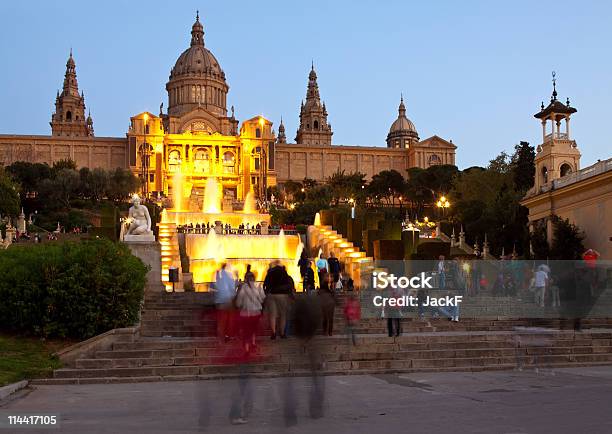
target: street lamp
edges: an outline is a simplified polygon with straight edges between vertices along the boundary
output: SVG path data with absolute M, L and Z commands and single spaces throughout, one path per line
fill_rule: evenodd
M 148 119 L 148 115 L 146 112 L 143 117 L 144 122 L 143 126 L 144 136 L 144 142 L 142 146 L 142 159 L 141 163 L 142 167 L 142 171 L 144 182 L 142 187 L 144 199 L 146 200 L 148 193 L 148 163 L 147 158 L 148 154 L 147 143 L 147 133 Z
M 267 170 L 266 153 L 264 147 L 264 130 L 265 122 L 264 117 L 260 116 L 258 121 L 260 129 L 260 137 L 261 141 L 260 152 L 260 166 L 259 170 L 260 184 L 260 199 L 265 203 L 267 200 L 266 182 L 267 176 Z
M 441 196 L 439 200 L 437 201 L 436 206 L 441 209 L 442 209 L 442 214 L 444 218 L 445 213 L 445 209 L 449 208 L 451 204 L 450 203 L 445 196 Z

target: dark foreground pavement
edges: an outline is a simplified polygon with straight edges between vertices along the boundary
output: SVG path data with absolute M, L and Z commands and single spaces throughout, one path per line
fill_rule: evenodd
M 368 376 L 338 376 L 321 378 L 320 389 L 324 398 L 313 393 L 312 378 L 252 379 L 253 404 L 248 423 L 240 426 L 230 425 L 228 417 L 232 396 L 238 388 L 238 380 L 91 385 L 40 386 L 22 391 L 10 401 L 1 404 L 0 414 L 59 414 L 62 427 L 53 429 L 0 429 L 0 432 L 125 433 L 188 433 L 197 432 L 222 433 L 445 433 L 612 433 L 612 367 L 599 367 L 513 372 L 445 373 Z M 323 400 L 322 417 L 311 418 L 310 404 L 312 400 L 314 409 Z

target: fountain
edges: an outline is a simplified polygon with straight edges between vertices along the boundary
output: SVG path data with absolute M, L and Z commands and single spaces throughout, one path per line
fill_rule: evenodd
M 216 177 L 207 178 L 203 204 L 200 212 L 190 211 L 183 204 L 183 198 L 174 198 L 175 207 L 163 211 L 160 226 L 160 241 L 162 245 L 162 278 L 167 289 L 172 286 L 167 282 L 169 266 L 179 266 L 188 260 L 189 268 L 196 291 L 206 291 L 222 263 L 227 263 L 230 268 L 242 277 L 249 263 L 258 281 L 263 280 L 270 262 L 278 260 L 285 266 L 297 285 L 301 281 L 297 261 L 304 247 L 298 235 L 288 235 L 281 230 L 279 234 L 228 234 L 211 230 L 206 233 L 202 231 L 188 231 L 184 234 L 177 234 L 177 226 L 181 225 L 206 226 L 215 227 L 215 221 L 224 225 L 228 223 L 235 229 L 242 224 L 254 229 L 257 224 L 270 224 L 270 215 L 257 213 L 254 196 L 251 191 L 246 195 L 243 209 L 238 212 L 232 210 L 228 212 L 221 211 L 221 200 L 222 192 Z M 177 173 L 174 177 L 175 187 L 172 192 L 182 192 L 183 177 Z
M 183 190 L 184 186 L 184 178 L 182 172 L 179 167 L 174 174 L 173 179 L 173 193 L 172 191 L 173 199 L 173 209 L 178 212 L 183 211 L 183 198 L 184 194 Z
M 249 191 L 246 196 L 244 202 L 243 213 L 248 214 L 255 214 L 257 211 L 255 201 L 255 197 L 253 191 Z
M 221 208 L 220 205 L 221 202 L 220 199 L 218 183 L 215 177 L 209 177 L 207 180 L 204 194 L 203 211 L 204 213 L 213 214 L 218 214 Z

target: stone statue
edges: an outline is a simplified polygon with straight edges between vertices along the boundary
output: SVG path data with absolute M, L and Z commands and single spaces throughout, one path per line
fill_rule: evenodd
M 151 220 L 149 212 L 146 206 L 142 205 L 140 197 L 135 193 L 132 198 L 133 206 L 129 210 L 129 226 L 127 231 L 127 235 L 142 235 L 151 233 Z
M 127 229 L 123 238 L 126 241 L 154 241 L 155 239 L 151 227 L 151 220 L 149 212 L 146 206 L 142 205 L 140 197 L 135 193 L 132 198 L 133 206 L 130 207 L 127 222 Z

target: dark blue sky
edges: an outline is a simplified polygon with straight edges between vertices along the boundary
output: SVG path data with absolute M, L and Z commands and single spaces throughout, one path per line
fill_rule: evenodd
M 262 114 L 277 124 L 282 114 L 291 140 L 296 134 L 300 101 L 305 95 L 310 62 L 314 58 L 322 98 L 326 102 L 334 134 L 334 143 L 384 146 L 388 128 L 397 115 L 400 92 L 404 94 L 408 116 L 414 122 L 422 139 L 435 134 L 456 142 L 458 166 L 483 165 L 502 150 L 509 150 L 522 139 L 537 145 L 541 140 L 541 126 L 533 116 L 543 99 L 547 103 L 551 93 L 551 71 L 556 69 L 561 100 L 569 96 L 578 113 L 573 117 L 572 132 L 583 154 L 582 166 L 610 156 L 609 120 L 612 96 L 612 2 L 524 1 L 502 2 L 315 1 L 302 2 L 278 1 L 241 2 L 168 1 L 128 2 L 12 2 L 2 7 L 3 22 L 0 28 L 0 51 L 3 61 L 0 70 L 0 133 L 47 134 L 56 91 L 61 86 L 69 49 L 73 48 L 80 88 L 84 91 L 97 136 L 124 136 L 131 115 L 147 110 L 157 113 L 161 100 L 167 107 L 165 87 L 170 69 L 181 52 L 188 47 L 195 10 L 199 9 L 205 32 L 205 43 L 221 63 L 230 86 L 228 105 L 234 104 L 239 120 Z

